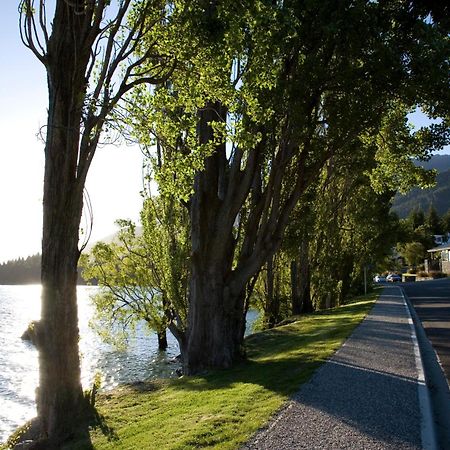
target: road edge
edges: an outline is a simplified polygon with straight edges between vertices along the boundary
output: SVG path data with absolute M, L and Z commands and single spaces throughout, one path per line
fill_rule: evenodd
M 413 332 L 412 338 L 414 343 L 414 335 L 417 342 L 419 364 L 422 368 L 424 380 L 421 382 L 419 373 L 418 388 L 423 420 L 422 435 L 424 449 L 446 449 L 450 448 L 450 389 L 437 355 L 431 343 L 428 338 L 420 320 L 412 304 L 403 288 L 399 286 L 403 299 L 411 320 L 411 325 Z

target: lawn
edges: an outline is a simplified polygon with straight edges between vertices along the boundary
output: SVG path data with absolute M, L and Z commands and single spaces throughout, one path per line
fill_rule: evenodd
M 229 370 L 211 372 L 203 376 L 185 377 L 173 380 L 160 380 L 121 388 L 111 393 L 99 394 L 96 404 L 100 422 L 90 430 L 92 444 L 95 449 L 196 449 L 201 448 L 236 449 L 257 431 L 302 384 L 308 380 L 316 369 L 337 350 L 369 311 L 377 296 L 373 294 L 341 307 L 301 317 L 296 321 L 274 329 L 249 336 L 246 340 L 248 360 Z M 64 447 L 71 450 L 89 448 L 86 441 Z

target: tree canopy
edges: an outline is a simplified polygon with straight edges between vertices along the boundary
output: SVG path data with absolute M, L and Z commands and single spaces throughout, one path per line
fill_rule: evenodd
M 176 37 L 169 33 L 163 45 L 176 46 L 180 61 L 166 84 L 153 91 L 137 91 L 128 116 L 136 137 L 146 145 L 156 144 L 158 163 L 154 172 L 161 191 L 179 196 L 189 211 L 191 244 L 188 322 L 183 348 L 185 370 L 190 374 L 208 367 L 226 367 L 240 357 L 247 285 L 279 248 L 295 207 L 304 197 L 309 188 L 318 182 L 325 166 L 340 166 L 343 173 L 353 171 L 363 160 L 373 189 L 379 192 L 396 189 L 405 190 L 415 184 L 429 185 L 433 176 L 413 164 L 412 158 L 427 158 L 431 151 L 442 148 L 448 140 L 448 41 L 442 23 L 429 20 L 430 11 L 424 5 L 382 2 L 255 2 L 251 5 L 223 2 L 212 4 L 198 0 L 185 8 L 182 2 L 173 2 L 172 17 L 180 32 Z M 443 122 L 413 131 L 407 116 L 418 107 Z

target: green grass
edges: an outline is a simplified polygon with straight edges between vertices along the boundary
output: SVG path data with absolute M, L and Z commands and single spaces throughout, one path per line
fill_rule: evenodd
M 162 380 L 141 384 L 135 387 L 123 387 L 113 392 L 99 395 L 97 402 L 97 410 L 101 417 L 101 423 L 91 430 L 91 440 L 95 449 L 196 449 L 200 448 L 235 449 L 251 437 L 254 432 L 266 423 L 274 412 L 308 379 L 317 368 L 338 349 L 354 328 L 367 314 L 377 297 L 373 294 L 348 305 L 302 317 L 298 321 L 264 332 L 252 335 L 246 341 L 248 360 L 229 370 L 216 371 L 203 376 L 185 377 L 175 380 Z M 86 448 L 86 443 L 80 442 L 66 447 L 71 450 Z

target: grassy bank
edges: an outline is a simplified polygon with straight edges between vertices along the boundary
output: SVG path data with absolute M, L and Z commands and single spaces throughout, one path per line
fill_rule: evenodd
M 373 294 L 349 305 L 303 317 L 293 323 L 250 336 L 247 340 L 248 361 L 230 370 L 214 372 L 204 376 L 191 377 L 140 384 L 132 387 L 123 387 L 114 392 L 100 395 L 97 401 L 97 406 L 102 422 L 90 432 L 95 449 L 191 449 L 195 448 L 236 449 L 260 427 L 266 423 L 270 417 L 301 384 L 308 380 L 316 368 L 338 349 L 346 338 L 369 311 L 375 299 Z M 86 449 L 86 443 L 80 442 L 65 448 L 76 449 Z

